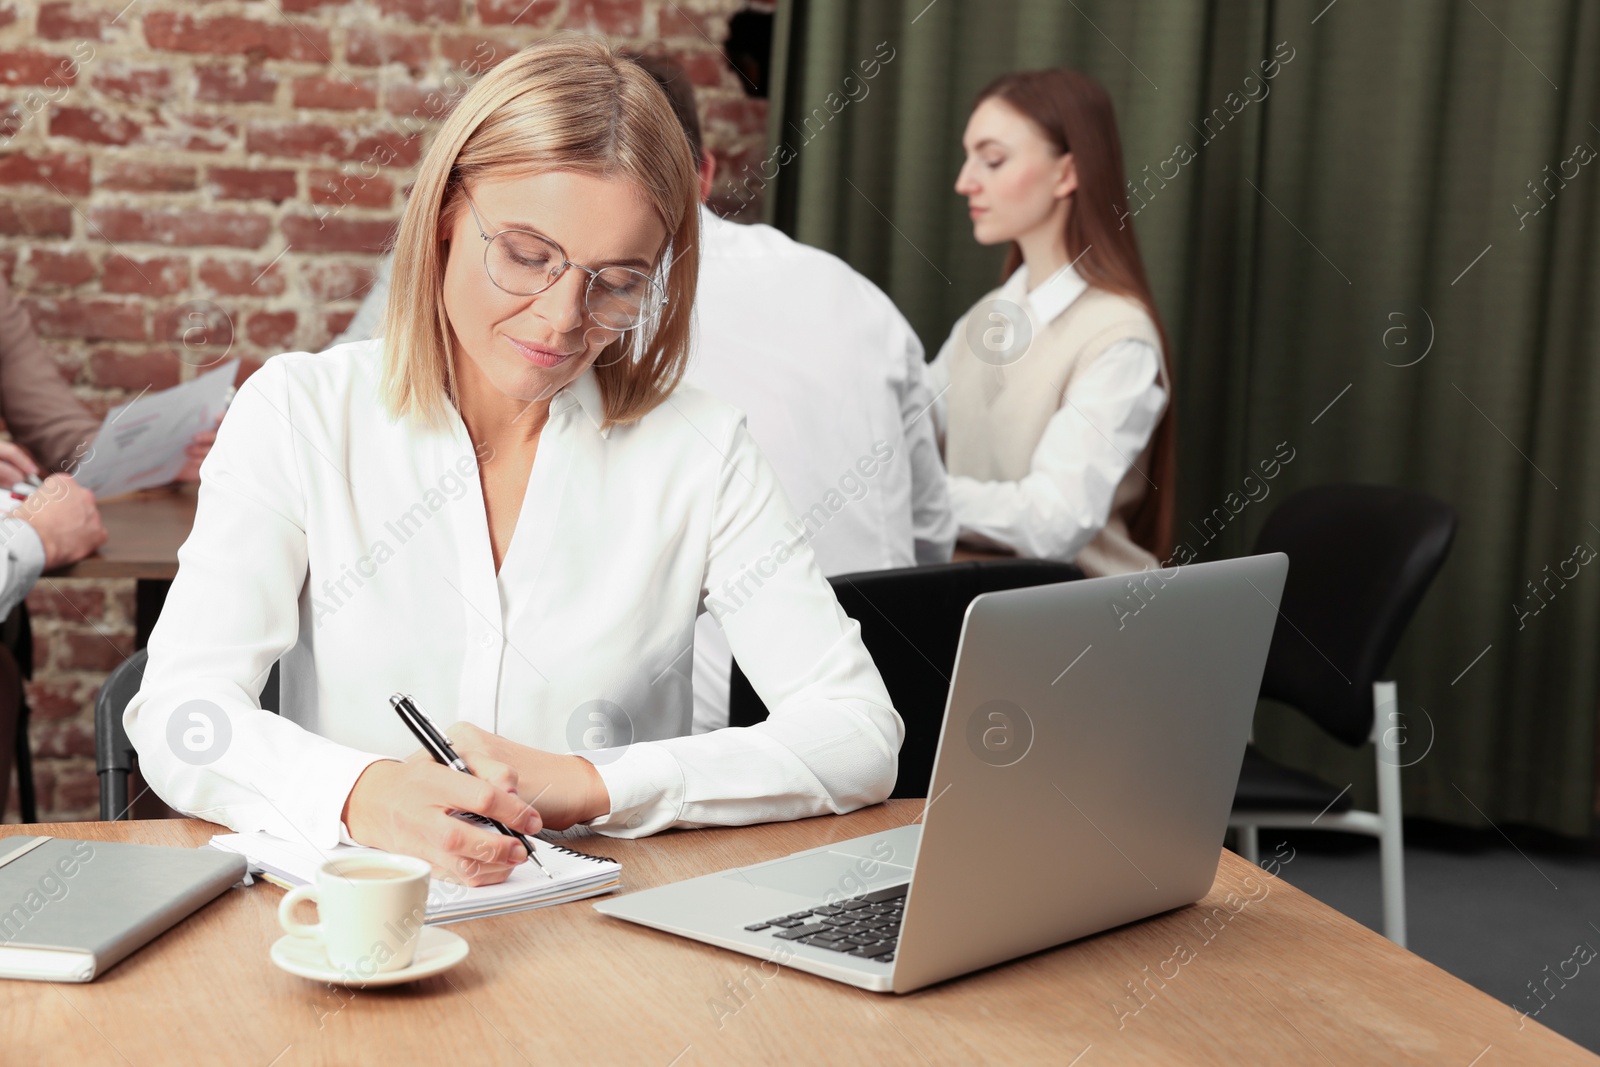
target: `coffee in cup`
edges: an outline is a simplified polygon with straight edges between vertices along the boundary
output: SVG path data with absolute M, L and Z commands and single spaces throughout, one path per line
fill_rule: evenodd
M 425 918 L 431 866 L 418 858 L 391 854 L 345 856 L 326 862 L 318 869 L 313 884 L 298 887 L 283 897 L 279 907 L 279 921 L 288 934 L 320 940 L 331 966 L 357 981 L 410 966 Z M 292 914 L 303 900 L 315 901 L 320 918 L 316 924 L 301 923 Z

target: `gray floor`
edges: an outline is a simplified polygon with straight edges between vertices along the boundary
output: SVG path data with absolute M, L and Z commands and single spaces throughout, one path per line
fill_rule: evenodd
M 1490 837 L 1425 824 L 1407 827 L 1406 880 L 1410 950 L 1514 1009 L 1536 1014 L 1537 1021 L 1592 1051 L 1600 1052 L 1600 849 L 1551 840 L 1537 841 L 1512 832 L 1516 847 L 1497 835 Z M 1263 830 L 1260 843 L 1263 860 L 1272 856 L 1280 841 L 1288 839 L 1294 858 L 1279 871 L 1284 880 L 1381 933 L 1382 913 L 1376 842 L 1340 835 Z M 1536 997 L 1530 984 L 1538 986 L 1544 999 Z

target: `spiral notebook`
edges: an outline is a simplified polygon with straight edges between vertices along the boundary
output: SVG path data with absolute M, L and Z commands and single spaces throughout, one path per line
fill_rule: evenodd
M 551 877 L 546 877 L 531 862 L 518 865 L 503 883 L 472 888 L 434 878 L 430 885 L 426 921 L 434 925 L 564 903 L 610 892 L 620 886 L 620 863 L 592 856 L 534 837 L 535 853 Z M 245 856 L 252 870 L 285 889 L 311 882 L 322 863 L 348 856 L 381 854 L 380 850 L 344 845 L 322 851 L 302 842 L 291 842 L 263 832 L 217 835 L 210 840 L 211 847 Z

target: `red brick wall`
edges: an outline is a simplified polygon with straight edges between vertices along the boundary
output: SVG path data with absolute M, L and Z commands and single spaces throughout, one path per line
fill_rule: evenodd
M 746 0 L 231 0 L 214 4 L 167 0 L 0 0 L 0 268 L 22 295 L 63 373 L 97 413 L 147 387 L 169 387 L 227 352 L 253 366 L 281 350 L 321 348 L 346 325 L 370 280 L 375 254 L 389 236 L 430 130 L 447 104 L 496 60 L 559 29 L 581 29 L 675 56 L 698 85 L 707 143 L 729 173 L 763 154 L 766 101 L 748 99 L 718 50 L 730 17 Z M 33 737 L 42 818 L 86 818 L 96 813 L 91 703 L 102 679 L 133 646 L 132 583 L 77 581 L 43 585 L 29 598 L 36 638 Z

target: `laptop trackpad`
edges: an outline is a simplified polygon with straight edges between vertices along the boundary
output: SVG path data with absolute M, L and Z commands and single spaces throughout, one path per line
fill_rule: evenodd
M 830 893 L 837 898 L 849 897 L 865 891 L 910 882 L 912 868 L 882 862 L 874 859 L 823 852 L 793 857 L 728 872 L 724 877 L 746 881 L 755 886 L 786 891 L 817 900 L 825 899 Z

